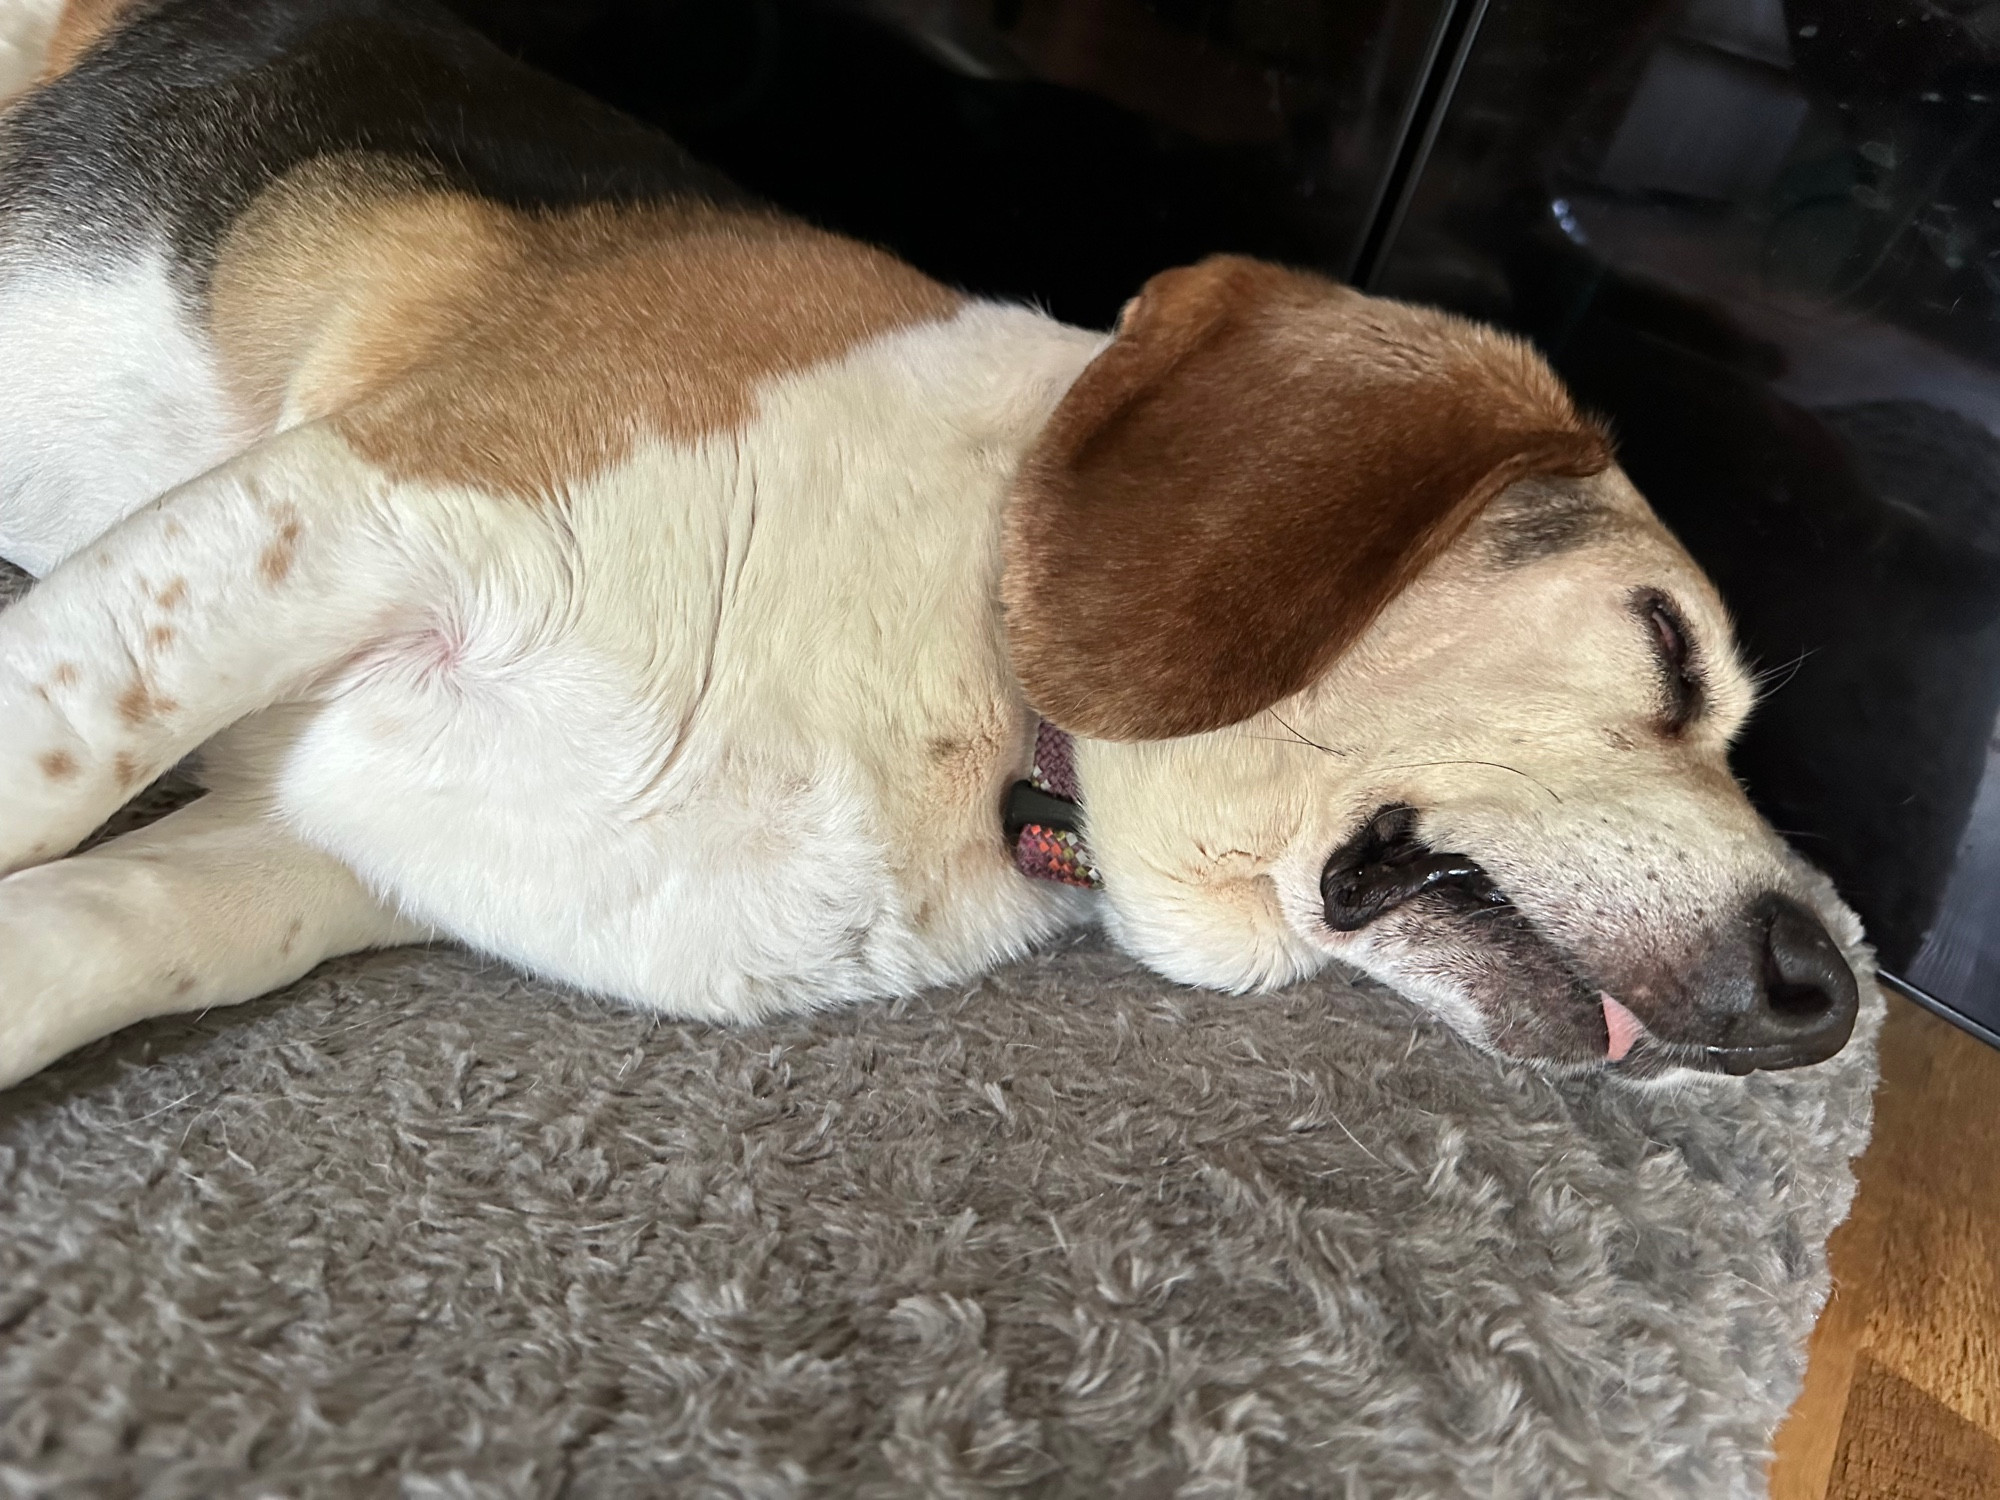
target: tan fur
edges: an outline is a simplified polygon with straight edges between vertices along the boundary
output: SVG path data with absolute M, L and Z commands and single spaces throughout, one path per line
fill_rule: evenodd
M 1128 312 L 1116 340 L 1072 387 L 1027 463 L 1010 517 L 1005 592 L 1011 655 L 1031 702 L 1055 723 L 1098 739 L 1164 739 L 1238 723 L 1314 680 L 1501 490 L 1530 475 L 1592 475 L 1611 463 L 1605 435 L 1578 416 L 1556 379 L 1522 342 L 1440 313 L 1358 296 L 1319 277 L 1230 256 L 1155 277 Z
M 889 256 L 781 217 L 695 205 L 528 215 L 433 187 L 352 158 L 314 167 L 265 196 L 227 240 L 214 281 L 212 327 L 241 398 L 258 417 L 298 420 L 337 414 L 337 428 L 356 451 L 397 478 L 463 483 L 525 497 L 548 496 L 606 469 L 647 434 L 686 442 L 739 426 L 753 410 L 758 382 L 828 361 L 881 332 L 952 315 L 964 299 Z
M 172 699 L 159 696 L 143 679 L 135 677 L 118 698 L 115 705 L 120 718 L 127 726 L 137 726 L 172 713 L 179 707 Z
M 69 0 L 62 13 L 48 46 L 38 84 L 45 84 L 68 72 L 82 56 L 140 7 L 144 0 Z

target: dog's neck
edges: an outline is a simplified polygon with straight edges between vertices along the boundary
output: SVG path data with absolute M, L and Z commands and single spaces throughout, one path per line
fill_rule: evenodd
M 1074 765 L 1074 744 L 1069 734 L 1043 719 L 1039 721 L 1029 779 L 1015 782 L 1009 792 L 1002 817 L 1017 868 L 1030 877 L 1086 888 L 1099 887 L 1102 881 L 1080 832 L 1079 790 Z

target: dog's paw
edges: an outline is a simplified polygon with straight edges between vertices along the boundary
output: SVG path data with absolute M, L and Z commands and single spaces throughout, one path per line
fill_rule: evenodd
M 127 971 L 131 946 L 121 938 L 121 913 L 91 882 L 72 879 L 65 861 L 0 878 L 0 1088 L 7 1088 L 40 1071 L 70 1051 L 136 1018 L 130 1014 L 134 975 Z
M 65 662 L 40 672 L 23 670 L 0 653 L 0 877 L 66 854 L 130 793 L 123 780 L 140 786 L 146 779 L 129 756 L 107 758 L 93 751 L 62 706 L 74 688 L 75 666 Z

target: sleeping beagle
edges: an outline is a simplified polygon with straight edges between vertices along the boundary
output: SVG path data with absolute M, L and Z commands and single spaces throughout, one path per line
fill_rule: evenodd
M 1617 467 L 1608 441 L 1523 343 L 1440 313 L 1361 296 L 1317 276 L 1227 256 L 1154 277 L 1107 336 L 951 291 L 885 254 L 771 212 L 649 130 L 521 66 L 418 0 L 0 0 L 0 38 L 36 75 L 0 114 L 0 553 L 43 579 L 0 619 L 0 1083 L 141 1017 L 244 1001 L 345 952 L 445 935 L 544 975 L 671 1015 L 736 1021 L 962 980 L 1088 921 L 1172 979 L 1248 992 L 1344 963 L 1393 985 L 1476 1043 L 1508 1055 L 1644 1078 L 1791 1066 L 1830 1057 L 1850 1035 L 1866 961 L 1855 919 L 1752 811 L 1724 758 L 1753 696 L 1717 596 Z M 124 798 L 197 749 L 208 795 L 145 830 L 70 853 Z

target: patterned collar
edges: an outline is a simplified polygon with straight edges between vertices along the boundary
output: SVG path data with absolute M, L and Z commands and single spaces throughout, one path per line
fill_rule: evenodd
M 1103 883 L 1080 833 L 1080 800 L 1074 765 L 1074 747 L 1070 735 L 1046 721 L 1039 721 L 1030 779 L 1015 782 L 1008 792 L 1003 814 L 1005 830 L 1017 868 L 1030 877 L 1085 888 L 1097 888 Z

